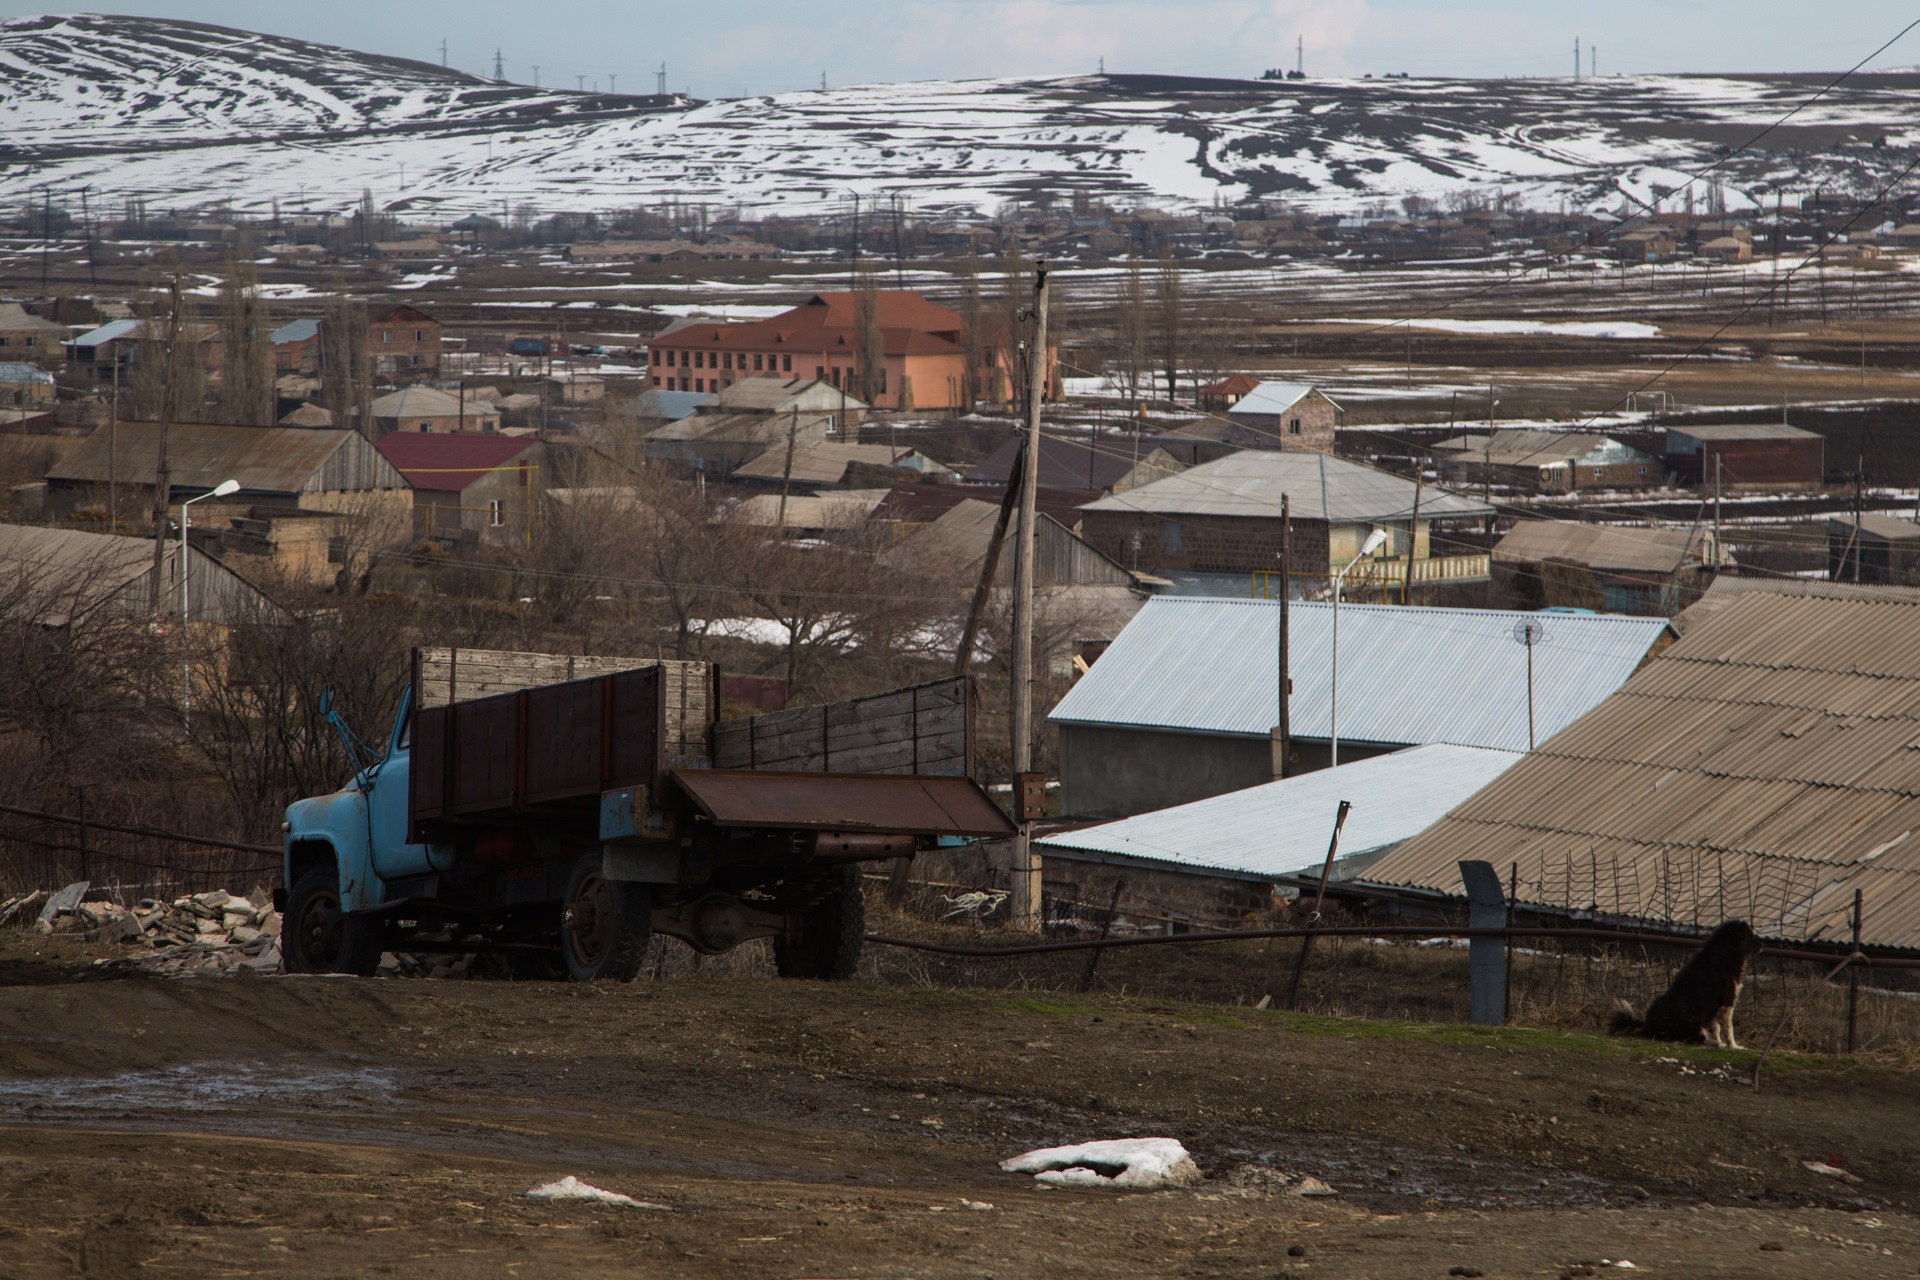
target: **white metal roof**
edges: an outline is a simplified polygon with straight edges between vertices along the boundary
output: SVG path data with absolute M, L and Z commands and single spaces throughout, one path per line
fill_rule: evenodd
M 1440 742 L 1522 751 L 1528 748 L 1527 647 L 1513 638 L 1515 623 L 1531 619 L 1544 625 L 1544 637 L 1534 648 L 1533 704 L 1536 741 L 1541 742 L 1610 695 L 1630 676 L 1669 627 L 1666 619 L 1616 615 L 1539 613 L 1343 603 L 1340 607 L 1339 732 L 1343 742 L 1409 745 Z M 1266 600 L 1155 596 L 1052 711 L 1051 722 L 1266 737 L 1277 722 L 1278 602 Z M 1295 600 L 1290 608 L 1291 730 L 1298 739 L 1325 740 L 1330 736 L 1331 604 Z
M 1197 515 L 1278 518 L 1284 495 L 1289 498 L 1292 518 L 1347 523 L 1410 519 L 1415 495 L 1415 483 L 1392 474 L 1321 453 L 1248 449 L 1121 493 L 1086 504 L 1085 511 L 1137 511 L 1166 516 Z M 1438 518 L 1491 514 L 1492 508 L 1476 500 L 1427 486 L 1420 498 L 1420 516 Z
M 1228 409 L 1228 416 L 1239 414 L 1260 414 L 1267 415 L 1283 413 L 1314 390 L 1313 385 L 1270 381 L 1261 381 Z
M 1435 743 L 1371 758 L 1112 822 L 1046 837 L 1036 842 L 1045 850 L 1074 850 L 1155 860 L 1197 868 L 1277 876 L 1319 864 L 1324 858 L 1340 800 L 1353 802 L 1338 849 L 1342 859 L 1381 850 L 1418 834 L 1523 758 L 1521 753 Z

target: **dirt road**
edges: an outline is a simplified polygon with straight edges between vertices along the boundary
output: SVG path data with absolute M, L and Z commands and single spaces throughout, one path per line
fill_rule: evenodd
M 1041 998 L 746 981 L 579 987 L 564 984 L 264 978 L 153 980 L 26 944 L 0 962 L 0 1275 L 561 1276 L 1387 1276 L 1627 1274 L 1670 1276 L 1914 1276 L 1920 1259 L 1916 1073 L 1900 1066 L 1781 1061 L 1758 1094 L 1741 1082 L 1748 1058 L 1530 1031 L 1480 1033 L 1110 998 Z M 1153 1133 L 1181 1138 L 1210 1177 L 1197 1189 L 1147 1194 L 1042 1190 L 996 1163 L 1034 1145 Z M 524 1191 L 568 1173 L 666 1210 L 528 1201 Z M 1255 1170 L 1314 1173 L 1341 1192 L 1332 1200 L 1273 1193 Z M 1854 1183 L 1808 1172 L 1810 1158 L 1846 1168 Z

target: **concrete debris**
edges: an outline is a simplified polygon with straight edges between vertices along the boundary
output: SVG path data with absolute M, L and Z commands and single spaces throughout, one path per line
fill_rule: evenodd
M 176 898 L 169 903 L 147 897 L 128 907 L 114 892 L 80 881 L 49 895 L 42 892 L 18 896 L 0 903 L 0 923 L 27 919 L 38 905 L 33 927 L 46 934 L 79 934 L 87 943 L 119 943 L 134 949 L 127 962 L 166 975 L 217 974 L 247 970 L 258 973 L 277 973 L 281 966 L 279 943 L 281 918 L 273 908 L 270 892 L 263 887 L 244 897 L 219 890 Z
M 1322 1180 L 1314 1176 L 1263 1165 L 1241 1165 L 1229 1173 L 1224 1180 L 1231 1190 L 1229 1194 L 1256 1196 L 1281 1194 L 1305 1197 L 1337 1196 L 1338 1191 Z

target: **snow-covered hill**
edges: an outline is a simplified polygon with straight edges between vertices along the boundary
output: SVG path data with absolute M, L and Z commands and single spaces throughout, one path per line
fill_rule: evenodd
M 542 211 L 604 209 L 676 199 L 771 213 L 845 209 L 850 195 L 901 197 L 917 211 L 987 211 L 1023 194 L 1085 192 L 1121 201 L 1201 206 L 1251 195 L 1283 196 L 1311 209 L 1353 210 L 1413 193 L 1436 197 L 1464 188 L 1502 188 L 1536 207 L 1586 206 L 1672 187 L 1813 93 L 1823 80 L 1809 76 L 1621 77 L 1580 80 L 1231 81 L 1135 76 L 869 85 L 708 103 L 527 89 L 418 63 L 204 25 L 81 15 L 0 22 L 0 201 L 17 202 L 38 184 L 89 189 L 95 202 L 144 195 L 152 210 L 213 205 L 347 208 L 367 187 L 383 205 L 454 214 L 532 204 Z M 1876 188 L 1920 142 L 1920 76 L 1881 74 L 1853 79 L 1722 170 L 1728 207 L 1770 200 L 1772 189 L 1862 191 Z

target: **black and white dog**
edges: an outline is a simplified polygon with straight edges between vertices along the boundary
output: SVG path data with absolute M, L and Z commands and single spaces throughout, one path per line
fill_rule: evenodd
M 1624 1001 L 1618 1003 L 1610 1028 L 1614 1034 L 1634 1034 L 1653 1039 L 1740 1049 L 1733 1031 L 1733 1013 L 1748 960 L 1762 948 L 1760 938 L 1744 920 L 1729 920 L 1720 925 L 1676 974 L 1667 990 L 1649 1005 L 1644 1018 L 1637 1017 Z

